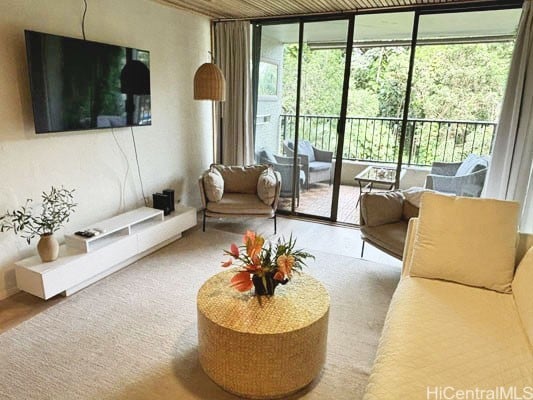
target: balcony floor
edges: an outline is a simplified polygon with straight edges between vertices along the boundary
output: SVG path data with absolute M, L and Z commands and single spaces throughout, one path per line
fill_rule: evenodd
M 330 217 L 333 190 L 333 186 L 326 183 L 318 183 L 310 186 L 309 190 L 302 190 L 300 194 L 300 203 L 296 210 L 299 213 L 326 217 Z M 357 203 L 360 191 L 358 186 L 341 185 L 339 195 L 339 203 L 337 221 L 340 222 L 359 225 L 359 207 Z M 282 210 L 290 210 L 290 199 L 286 198 L 282 198 L 278 208 Z M 383 191 L 379 189 L 373 189 L 373 191 Z

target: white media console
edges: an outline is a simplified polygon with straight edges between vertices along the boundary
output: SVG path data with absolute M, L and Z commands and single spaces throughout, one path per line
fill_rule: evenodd
M 46 300 L 62 292 L 67 296 L 91 284 L 181 237 L 182 232 L 197 224 L 197 213 L 195 208 L 182 206 L 178 206 L 174 212 L 167 216 L 163 216 L 163 211 L 145 207 L 134 210 L 94 224 L 86 229 L 98 229 L 104 232 L 91 238 L 84 238 L 73 234 L 65 236 L 65 244 L 61 246 L 59 258 L 51 262 L 43 263 L 38 255 L 16 262 L 16 278 L 18 288 Z

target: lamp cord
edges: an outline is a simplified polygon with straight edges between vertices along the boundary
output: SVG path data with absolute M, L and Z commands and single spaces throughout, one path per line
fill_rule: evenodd
M 137 150 L 135 138 L 133 128 L 134 127 L 130 126 L 135 155 L 138 173 L 140 183 L 141 187 L 142 197 L 143 195 L 143 201 L 146 207 L 148 207 L 148 206 L 144 190 L 142 178 L 139 163 L 138 153 Z
M 87 5 L 87 0 L 83 0 L 84 2 L 84 12 L 83 12 L 81 28 L 82 30 L 83 40 L 86 40 L 85 27 L 85 19 L 87 11 L 88 3 Z

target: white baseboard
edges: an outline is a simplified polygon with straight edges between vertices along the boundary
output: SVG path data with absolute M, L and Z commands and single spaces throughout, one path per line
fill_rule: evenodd
M 19 292 L 20 290 L 16 287 L 10 287 L 12 288 L 0 289 L 0 300 L 1 300 L 5 299 Z

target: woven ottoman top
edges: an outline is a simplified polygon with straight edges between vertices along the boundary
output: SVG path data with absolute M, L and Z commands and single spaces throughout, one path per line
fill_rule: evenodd
M 329 309 L 330 300 L 329 295 L 325 288 L 319 281 L 307 274 L 295 274 L 291 280 L 285 285 L 278 285 L 273 296 L 253 296 L 253 291 L 247 292 L 239 292 L 230 286 L 230 279 L 240 269 L 234 268 L 222 272 L 212 277 L 199 289 L 197 303 L 198 311 L 217 325 L 239 332 L 251 334 L 278 334 L 302 329 L 312 324 L 324 316 Z

